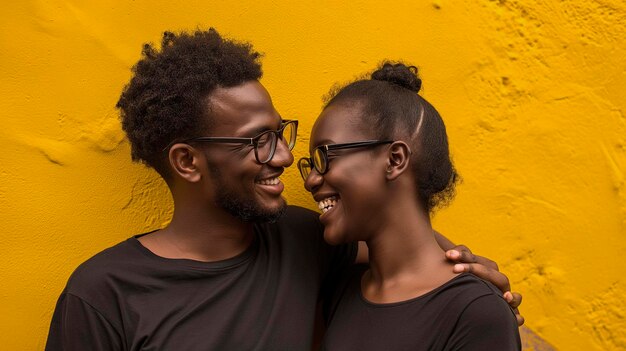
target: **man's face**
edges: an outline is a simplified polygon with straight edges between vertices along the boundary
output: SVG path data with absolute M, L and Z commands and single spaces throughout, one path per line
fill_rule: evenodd
M 232 215 L 245 221 L 275 221 L 286 209 L 286 202 L 281 196 L 284 186 L 279 177 L 283 171 L 293 163 L 293 156 L 285 143 L 279 140 L 273 158 L 263 165 L 256 160 L 253 147 L 239 144 L 208 144 L 201 146 L 205 151 L 209 171 L 211 187 L 216 205 Z M 221 137 L 239 137 L 250 138 L 268 130 L 278 130 L 281 126 L 281 118 L 272 103 L 270 95 L 258 81 L 251 81 L 235 87 L 217 89 L 209 96 L 210 114 L 213 120 L 210 136 Z

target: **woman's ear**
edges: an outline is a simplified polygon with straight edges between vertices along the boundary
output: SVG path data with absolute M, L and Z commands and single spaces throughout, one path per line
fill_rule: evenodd
M 410 163 L 411 153 L 410 147 L 405 142 L 401 141 L 396 141 L 392 143 L 388 150 L 388 154 L 386 174 L 386 178 L 389 180 L 394 180 L 402 174 L 408 169 Z
M 204 161 L 203 155 L 198 150 L 187 144 L 181 143 L 176 143 L 169 150 L 168 156 L 170 165 L 175 177 L 177 176 L 189 182 L 198 182 L 202 177 L 201 169 L 202 169 L 201 165 Z

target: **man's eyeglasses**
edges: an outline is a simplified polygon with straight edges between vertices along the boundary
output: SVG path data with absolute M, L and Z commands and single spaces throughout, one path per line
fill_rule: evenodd
M 277 130 L 271 130 L 265 131 L 256 136 L 251 138 L 231 137 L 198 137 L 170 143 L 163 151 L 167 150 L 174 144 L 178 142 L 184 143 L 197 142 L 220 143 L 229 143 L 242 144 L 253 147 L 256 159 L 259 163 L 264 164 L 268 162 L 273 158 L 276 148 L 278 139 L 285 142 L 289 150 L 293 149 L 296 143 L 298 120 L 283 120 L 282 126 Z
M 298 162 L 298 170 L 305 181 L 313 168 L 321 175 L 327 173 L 329 168 L 329 159 L 328 155 L 329 151 L 344 149 L 348 149 L 366 147 L 372 147 L 380 145 L 393 143 L 395 141 L 387 140 L 383 141 L 377 140 L 371 140 L 365 141 L 347 143 L 322 145 L 315 148 L 309 158 L 305 157 L 300 159 Z

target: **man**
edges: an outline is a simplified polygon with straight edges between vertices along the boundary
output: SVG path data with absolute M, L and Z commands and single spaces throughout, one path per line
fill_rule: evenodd
M 297 122 L 282 118 L 274 108 L 269 94 L 259 82 L 261 75 L 260 56 L 250 45 L 222 38 L 214 29 L 192 33 L 165 33 L 160 51 L 149 45 L 144 45 L 143 58 L 133 67 L 134 75 L 122 94 L 117 106 L 121 109 L 122 126 L 130 141 L 132 158 L 153 168 L 164 178 L 172 193 L 175 209 L 172 221 L 166 228 L 133 237 L 96 255 L 77 268 L 58 301 L 48 339 L 46 350 L 308 350 L 312 346 L 316 304 L 323 292 L 333 285 L 336 274 L 354 261 L 359 250 L 353 245 L 332 247 L 324 243 L 316 213 L 296 207 L 288 207 L 281 196 L 283 185 L 279 178 L 285 168 L 292 164 Z M 487 279 L 499 281 L 503 289 L 508 290 L 506 277 L 484 265 L 470 264 L 459 269 L 473 269 Z M 461 249 L 454 258 L 467 262 L 476 262 L 476 257 Z M 518 304 L 517 294 L 512 304 Z

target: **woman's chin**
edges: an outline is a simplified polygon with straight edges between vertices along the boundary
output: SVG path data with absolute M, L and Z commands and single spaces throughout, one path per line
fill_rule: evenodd
M 346 243 L 346 239 L 345 236 L 332 230 L 333 229 L 325 229 L 324 232 L 324 240 L 329 244 L 335 246 L 333 245 L 338 245 Z

